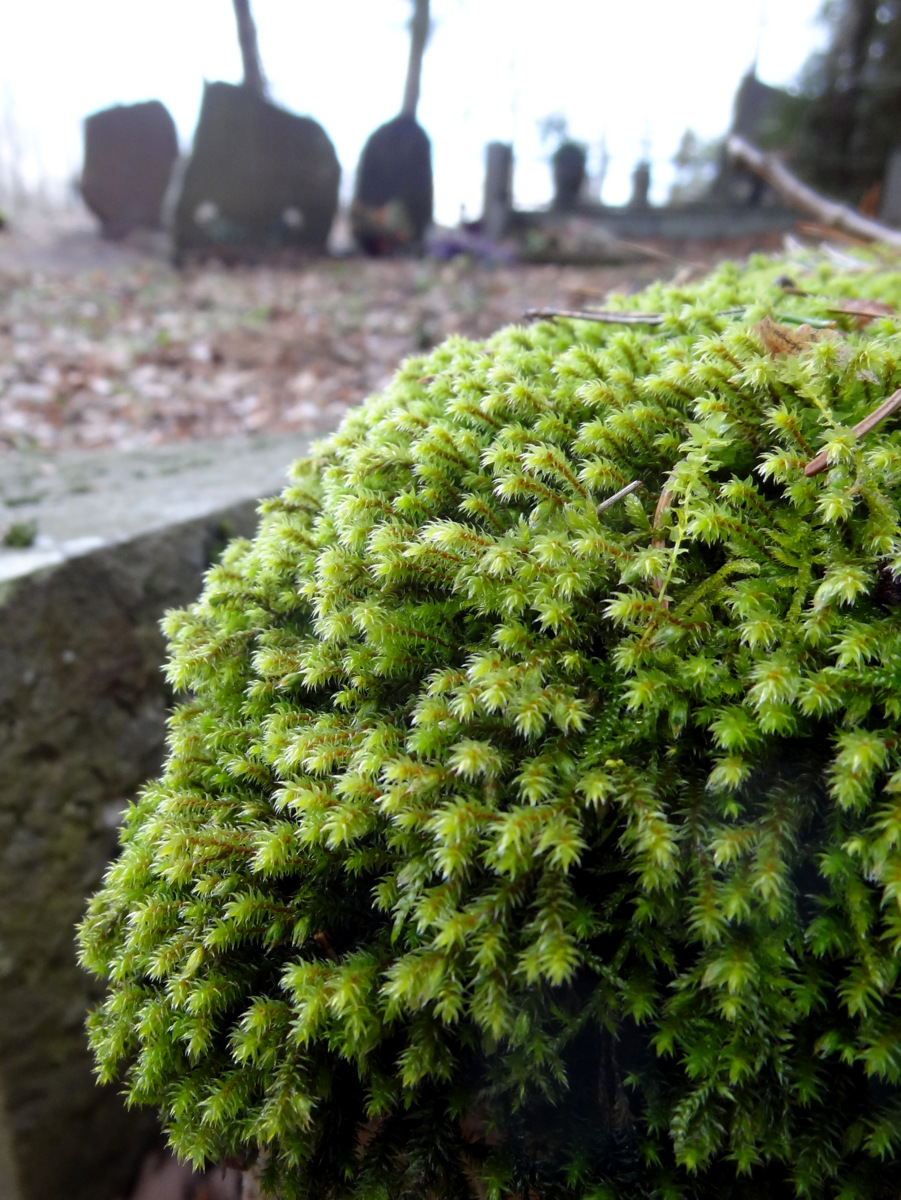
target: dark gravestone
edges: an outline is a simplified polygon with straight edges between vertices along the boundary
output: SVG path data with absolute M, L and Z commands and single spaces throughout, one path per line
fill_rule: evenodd
M 137 228 L 159 228 L 161 223 L 161 205 L 178 149 L 176 129 L 171 115 L 160 101 L 150 101 L 133 105 L 112 107 L 90 115 L 84 122 L 84 161 L 81 185 L 82 195 L 88 207 L 100 220 L 102 235 L 113 240 L 123 237 Z
M 569 211 L 576 207 L 586 178 L 586 152 L 584 147 L 572 142 L 564 142 L 553 155 L 552 162 L 554 189 L 553 208 L 560 211 Z
M 354 200 L 351 213 L 353 233 L 360 247 L 369 254 L 416 253 L 421 251 L 425 232 L 433 218 L 433 188 L 430 139 L 413 117 L 401 115 L 379 127 L 366 142 L 358 167 Z
M 317 121 L 287 112 L 243 87 L 218 82 L 206 85 L 192 152 L 184 169 L 172 217 L 172 231 L 176 261 L 191 253 L 216 255 L 237 259 L 281 251 L 323 252 L 337 207 L 340 167 L 332 142 Z

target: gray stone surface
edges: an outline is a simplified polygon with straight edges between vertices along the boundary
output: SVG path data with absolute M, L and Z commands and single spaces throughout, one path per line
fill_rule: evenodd
M 0 533 L 12 523 L 35 523 L 37 536 L 33 547 L 22 551 L 0 547 L 0 583 L 102 547 L 176 524 L 281 488 L 289 464 L 306 451 L 310 439 L 302 436 L 267 435 L 194 441 L 131 451 L 74 451 L 56 454 L 20 450 L 0 456 Z
M 280 489 L 287 465 L 306 448 L 300 439 L 269 438 L 118 455 L 110 452 L 53 459 L 22 455 L 0 458 L 0 521 L 11 512 L 37 520 L 41 541 L 29 551 L 0 551 L 0 1047 L 0 1198 L 6 1200 L 108 1200 L 121 1193 L 154 1131 L 151 1114 L 127 1112 L 115 1091 L 95 1087 L 83 1027 L 85 1012 L 98 990 L 76 964 L 72 932 L 114 849 L 121 810 L 160 763 L 168 695 L 160 670 L 164 652 L 158 622 L 163 612 L 196 596 L 203 572 L 229 535 L 253 532 L 257 498 Z

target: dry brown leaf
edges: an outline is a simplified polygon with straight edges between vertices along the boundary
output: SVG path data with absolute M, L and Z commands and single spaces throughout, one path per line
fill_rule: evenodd
M 770 316 L 765 316 L 753 326 L 753 330 L 759 337 L 768 353 L 773 357 L 784 354 L 799 355 L 813 342 L 819 340 L 824 334 L 832 336 L 833 330 L 816 330 L 806 323 L 799 326 L 793 326 L 776 322 Z

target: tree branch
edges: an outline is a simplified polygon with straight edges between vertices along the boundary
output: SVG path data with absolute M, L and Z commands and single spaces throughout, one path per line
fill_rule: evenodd
M 737 163 L 764 179 L 787 203 L 811 215 L 820 223 L 872 241 L 877 241 L 901 248 L 901 231 L 865 217 L 849 206 L 829 200 L 804 184 L 773 156 L 763 153 L 740 136 L 733 134 L 728 139 L 727 146 L 730 157 Z
M 243 86 L 261 97 L 266 98 L 267 90 L 260 60 L 256 28 L 250 7 L 250 0 L 233 0 L 239 42 L 243 67 Z
M 411 22 L 411 45 L 401 115 L 415 118 L 420 92 L 422 61 L 429 34 L 430 24 L 429 12 L 430 0 L 413 0 L 414 13 Z

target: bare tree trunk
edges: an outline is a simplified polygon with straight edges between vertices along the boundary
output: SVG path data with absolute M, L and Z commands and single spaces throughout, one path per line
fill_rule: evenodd
M 260 62 L 256 28 L 250 6 L 250 0 L 233 0 L 237 29 L 243 64 L 243 86 L 262 97 L 266 97 L 267 89 Z
M 415 118 L 419 99 L 423 56 L 428 38 L 430 25 L 429 8 L 429 0 L 413 0 L 414 13 L 411 22 L 411 45 L 401 115 Z

